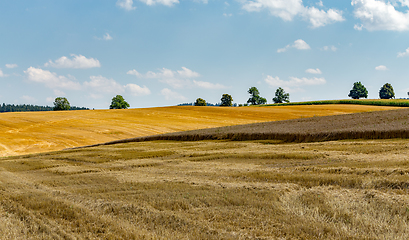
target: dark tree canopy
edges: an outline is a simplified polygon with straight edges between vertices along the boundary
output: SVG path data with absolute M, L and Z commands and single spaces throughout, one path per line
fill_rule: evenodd
M 127 103 L 121 95 L 117 95 L 113 98 L 112 99 L 111 104 L 109 108 L 112 109 L 128 109 L 126 108 L 130 107 L 129 103 Z
M 248 99 L 247 103 L 249 103 L 253 105 L 266 104 L 267 102 L 267 100 L 259 95 L 260 94 L 258 89 L 255 87 L 251 87 L 250 89 L 249 87 L 248 93 L 252 96 Z
M 387 83 L 385 84 L 384 84 L 381 88 L 379 92 L 379 97 L 382 99 L 388 99 L 395 98 L 395 96 L 393 88 L 391 84 Z
M 194 104 L 196 106 L 207 106 L 207 104 L 205 100 L 201 98 L 197 98 Z
M 348 97 L 350 97 L 354 99 L 365 98 L 369 97 L 368 96 L 368 92 L 364 85 L 360 82 L 355 82 L 352 89 L 351 89 L 349 94 Z
M 273 99 L 274 103 L 279 103 L 288 102 L 286 103 L 290 102 L 289 97 L 289 93 L 285 93 L 284 88 L 283 90 L 280 86 L 276 91 L 275 93 L 275 97 Z
M 221 100 L 221 106 L 232 106 L 232 103 L 233 99 L 231 95 L 227 94 L 223 94 Z
M 54 102 L 54 106 L 53 110 L 55 111 L 59 111 L 70 110 L 70 104 L 68 100 L 66 99 L 68 98 L 62 97 L 57 97 Z

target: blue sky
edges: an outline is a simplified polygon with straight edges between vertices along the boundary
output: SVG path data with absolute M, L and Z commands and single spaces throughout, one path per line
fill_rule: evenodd
M 354 82 L 361 81 L 368 89 L 370 98 L 377 98 L 380 87 L 387 82 L 392 83 L 397 98 L 406 98 L 409 86 L 409 0 L 346 0 L 342 1 L 262 0 L 60 0 L 15 0 L 0 2 L 0 103 L 52 105 L 55 97 L 64 96 L 73 105 L 99 109 L 108 108 L 112 98 L 119 93 L 134 107 L 166 106 L 186 102 L 193 102 L 200 97 L 211 103 L 219 102 L 222 94 L 231 94 L 235 103 L 245 103 L 249 97 L 247 90 L 254 85 L 271 104 L 276 89 L 281 86 L 290 94 L 290 101 L 300 101 L 330 99 L 345 99 Z

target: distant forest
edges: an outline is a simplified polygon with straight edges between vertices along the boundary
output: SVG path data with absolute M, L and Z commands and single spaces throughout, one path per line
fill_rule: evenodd
M 24 104 L 22 105 L 7 104 L 3 103 L 4 104 L 0 105 L 0 112 L 18 112 L 37 111 L 53 111 L 53 107 L 49 106 L 45 106 L 29 105 Z M 89 108 L 72 106 L 71 105 L 70 110 L 89 110 Z

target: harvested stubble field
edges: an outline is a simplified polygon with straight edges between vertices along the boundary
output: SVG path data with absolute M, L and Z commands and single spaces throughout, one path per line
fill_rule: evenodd
M 250 124 L 188 131 L 126 139 L 104 143 L 106 145 L 118 143 L 147 141 L 160 140 L 187 141 L 212 140 L 234 140 L 238 141 L 253 140 L 275 140 L 287 142 L 312 142 L 351 139 L 380 139 L 403 138 L 409 138 L 409 108 L 402 108 L 397 110 L 370 112 L 330 116 L 306 118 Z
M 182 131 L 250 123 L 282 120 L 306 117 L 321 116 L 394 109 L 390 107 L 349 105 L 327 105 L 323 106 L 298 106 L 268 107 L 249 107 L 233 108 L 211 107 L 171 107 L 136 109 L 120 110 L 99 110 L 56 112 L 34 112 L 0 113 L 0 156 L 5 156 L 52 151 L 67 148 L 93 144 L 127 138 Z
M 193 142 L 171 141 L 153 141 L 121 144 L 5 158 L 0 159 L 0 239 L 409 239 L 409 140 L 362 140 L 309 143 L 284 143 L 278 144 L 274 141 L 199 141 Z

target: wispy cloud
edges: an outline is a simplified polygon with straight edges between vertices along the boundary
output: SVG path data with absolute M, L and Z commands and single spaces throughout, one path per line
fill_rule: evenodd
M 408 48 L 403 52 L 398 52 L 397 57 L 404 57 L 409 56 L 409 48 Z
M 181 101 L 187 100 L 187 98 L 178 93 L 171 90 L 167 88 L 165 88 L 161 90 L 161 95 L 163 95 L 164 96 L 166 100 L 183 100 Z
M 103 39 L 108 41 L 113 39 L 111 35 L 108 33 L 106 33 L 103 37 Z
M 180 2 L 177 0 L 139 0 L 144 3 L 145 3 L 145 4 L 150 6 L 158 4 L 168 6 L 170 7 L 174 5 L 174 4 L 178 4 Z M 207 1 L 203 1 L 206 3 L 207 3 Z
M 10 69 L 18 67 L 18 65 L 16 64 L 5 64 L 6 68 L 9 68 Z
M 127 92 L 135 96 L 141 96 L 148 95 L 152 92 L 145 86 L 142 87 L 136 84 L 131 83 L 123 85 L 112 79 L 107 78 L 102 76 L 91 76 L 89 82 L 84 82 L 84 86 L 89 92 L 93 92 L 95 94 L 92 96 L 99 96 L 98 94 L 102 93 L 121 94 Z
M 336 52 L 337 51 L 337 47 L 333 46 L 323 46 L 325 47 L 321 48 L 321 50 L 326 51 L 331 51 Z
M 116 3 L 117 6 L 124 9 L 128 11 L 134 10 L 137 8 L 133 6 L 133 0 L 118 0 Z
M 316 68 L 317 69 L 308 69 L 305 71 L 306 73 L 317 74 L 322 74 L 322 71 L 320 69 Z
M 296 87 L 296 90 L 301 90 L 302 85 L 303 86 L 314 85 L 321 85 L 326 84 L 326 82 L 325 78 L 316 78 L 318 77 L 310 78 L 305 78 L 290 77 L 288 81 L 283 80 L 278 77 L 273 77 L 269 75 L 263 80 L 270 86 L 273 87 L 281 87 L 285 89 L 287 91 L 293 90 L 292 88 Z
M 163 68 L 156 72 L 150 71 L 144 74 L 139 73 L 138 71 L 134 69 L 127 72 L 127 74 L 137 76 L 135 77 L 150 79 L 158 79 L 159 82 L 164 83 L 170 86 L 175 89 L 190 88 L 196 87 L 206 89 L 223 89 L 228 87 L 218 83 L 214 83 L 203 81 L 192 80 L 190 79 L 201 77 L 199 73 L 185 67 L 182 67 L 181 70 L 174 71 L 170 69 Z
M 390 70 L 386 67 L 387 66 L 381 65 L 376 67 L 375 66 L 375 70 L 382 71 Z
M 283 48 L 278 49 L 277 52 L 278 53 L 286 52 L 289 49 L 294 48 L 300 50 L 308 50 L 312 48 L 304 41 L 305 40 L 299 39 L 295 41 L 294 42 L 294 43 L 290 45 L 290 44 Z
M 258 12 L 264 9 L 269 10 L 272 15 L 280 18 L 286 21 L 292 21 L 296 16 L 300 16 L 306 21 L 310 22 L 312 28 L 316 28 L 320 27 L 337 22 L 340 22 L 345 20 L 342 15 L 342 11 L 332 8 L 327 11 L 313 7 L 304 6 L 302 0 L 244 0 L 240 2 L 243 4 L 242 8 L 247 11 L 252 12 Z M 318 6 L 323 7 L 322 1 Z
M 101 66 L 99 60 L 92 58 L 86 58 L 85 56 L 79 55 L 71 54 L 71 59 L 65 56 L 63 56 L 60 58 L 54 61 L 48 60 L 50 61 L 46 63 L 43 65 L 47 67 L 50 66 L 56 68 L 66 68 L 83 69 L 99 67 Z

